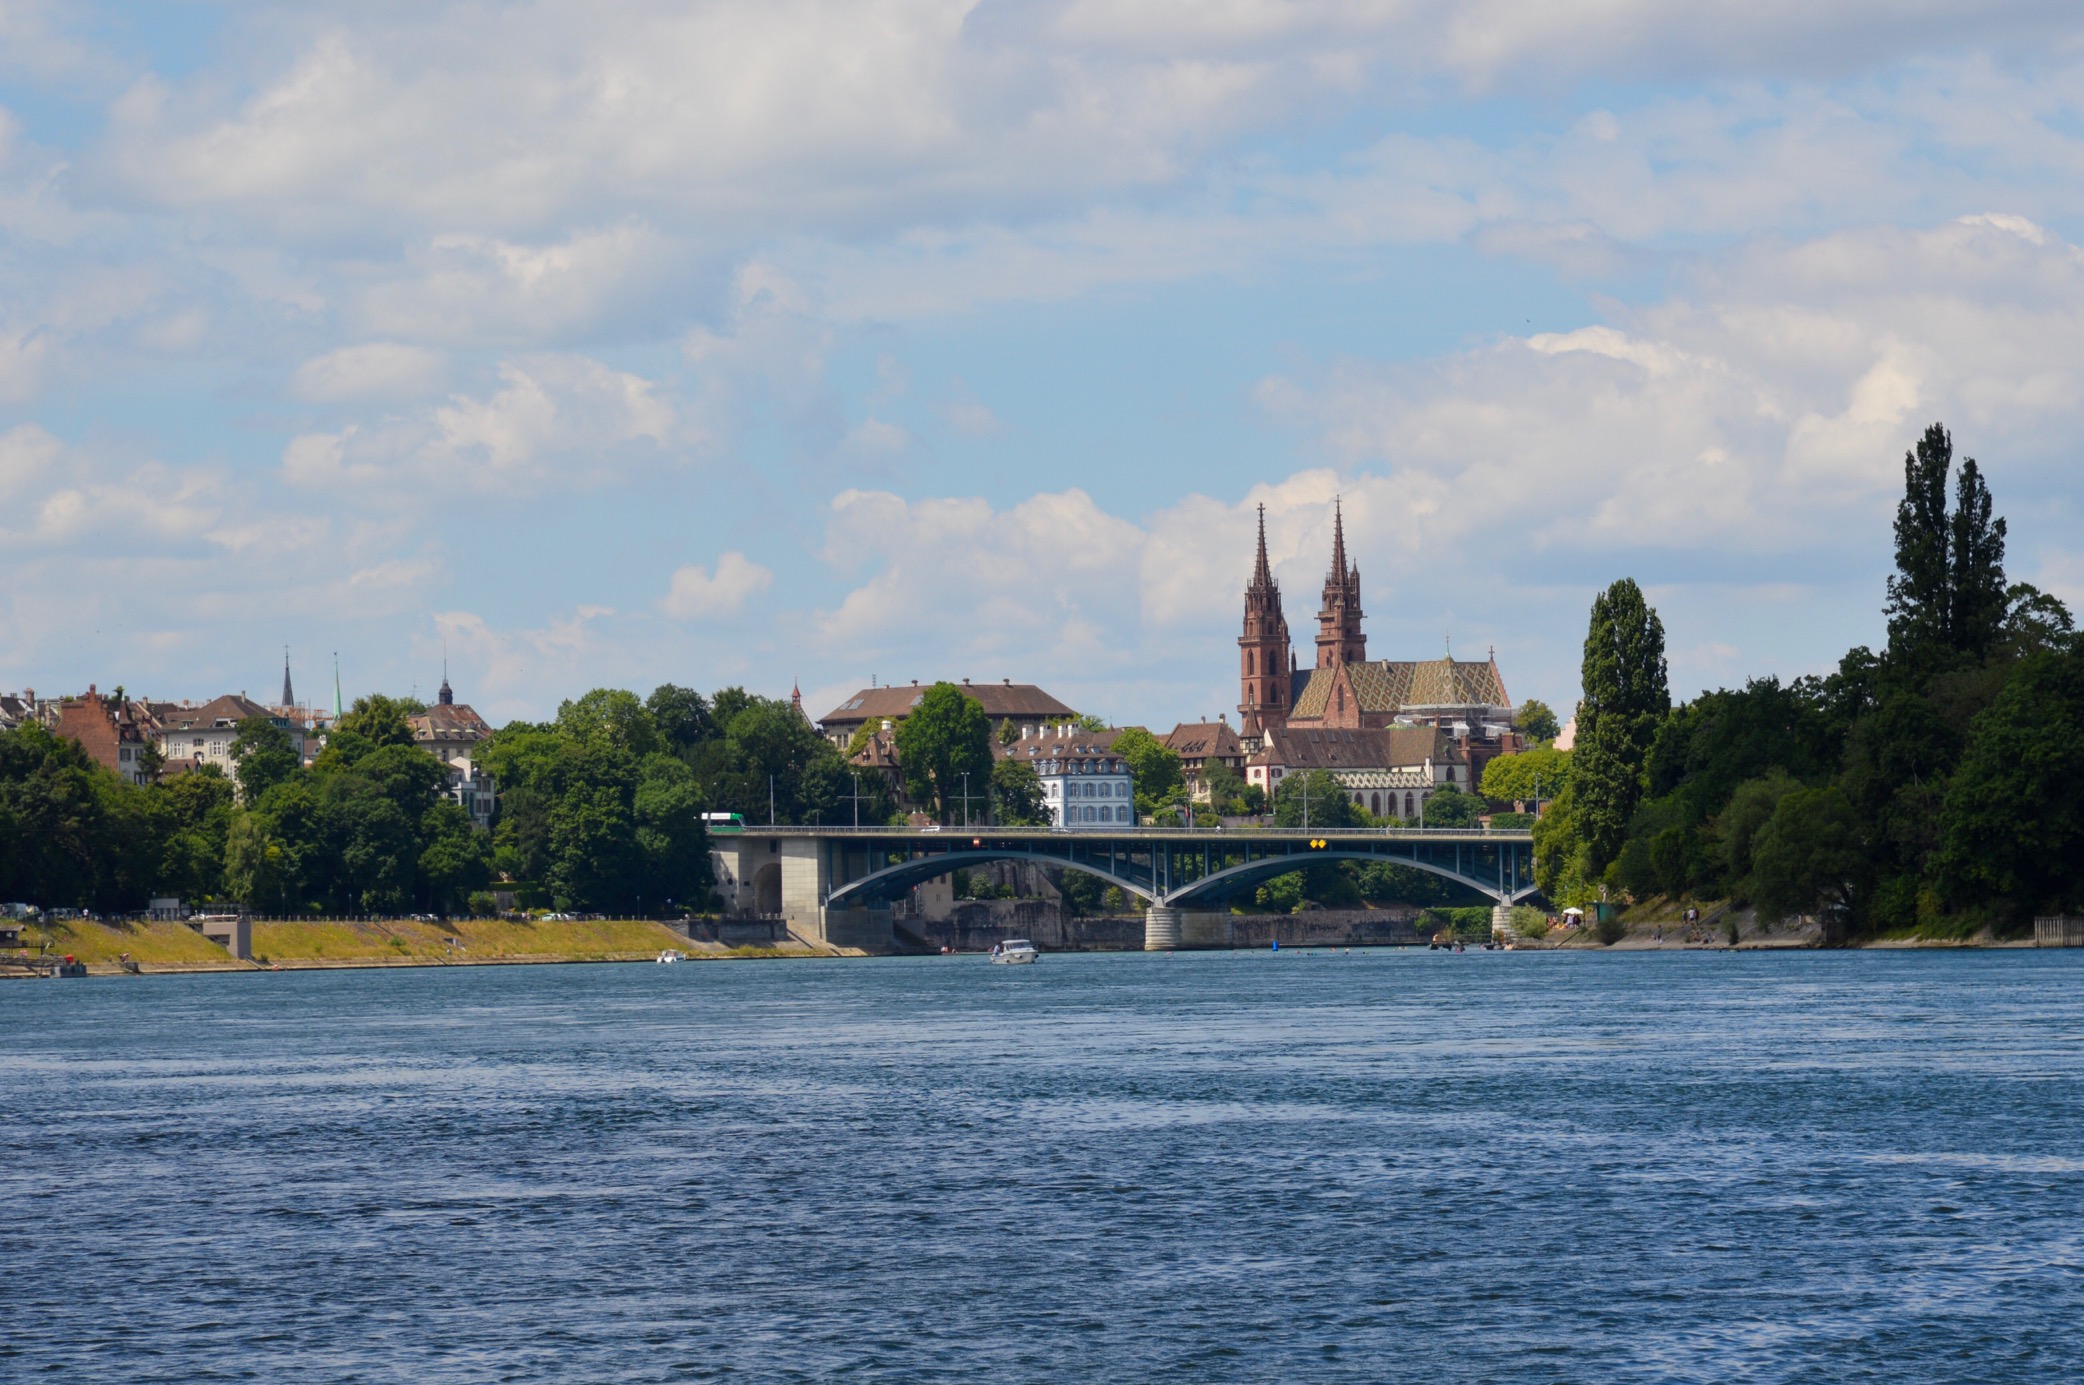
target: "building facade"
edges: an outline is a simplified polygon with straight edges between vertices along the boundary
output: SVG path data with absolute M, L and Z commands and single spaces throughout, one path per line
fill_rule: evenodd
M 457 703 L 445 670 L 435 703 L 419 715 L 408 718 L 417 745 L 443 762 L 451 776 L 444 795 L 470 815 L 475 826 L 489 828 L 497 804 L 495 779 L 477 767 L 473 761 L 476 746 L 492 734 L 492 728 L 470 705 Z
M 1269 730 L 1247 762 L 1246 778 L 1272 798 L 1289 775 L 1316 770 L 1329 773 L 1357 806 L 1382 819 L 1421 822 L 1428 798 L 1444 786 L 1469 791 L 1471 771 L 1466 752 L 1453 737 L 1435 726 L 1405 725 L 1364 729 L 1290 725 Z
M 1053 827 L 1069 830 L 1116 830 L 1136 823 L 1133 775 L 1127 762 L 1112 751 L 1121 730 L 1091 731 L 1062 726 L 1027 726 L 1016 740 L 998 747 L 999 758 L 1031 764 L 1041 782 L 1044 804 Z
M 300 760 L 304 753 L 304 727 L 289 717 L 279 716 L 241 693 L 224 695 L 199 706 L 188 704 L 153 704 L 158 738 L 166 772 L 189 771 L 211 763 L 236 782 L 236 763 L 229 751 L 243 724 L 254 717 L 269 719 L 286 731 Z
M 1244 778 L 1247 757 L 1243 741 L 1220 715 L 1217 722 L 1180 723 L 1161 740 L 1163 744 L 1180 756 L 1182 774 L 1195 801 L 1206 802 L 1210 796 L 1206 780 L 1207 770 L 1214 765 L 1226 768 Z

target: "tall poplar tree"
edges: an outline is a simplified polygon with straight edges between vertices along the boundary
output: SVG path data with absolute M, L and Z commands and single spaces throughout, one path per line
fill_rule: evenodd
M 1990 494 L 1974 458 L 1963 458 L 1951 513 L 1947 501 L 1947 484 L 1953 461 L 1952 439 L 1942 424 L 1934 423 L 1905 457 L 1905 491 L 1895 521 L 1897 574 L 1887 579 L 1887 608 L 1891 670 L 1916 687 L 1936 673 L 1986 660 L 1999 638 L 2008 609 L 2003 564 L 2007 526 L 1993 514 Z
M 1655 731 L 1670 706 L 1663 626 L 1633 579 L 1621 579 L 1599 596 L 1592 605 L 1582 668 L 1583 699 L 1578 709 L 1578 732 L 1573 755 L 1573 785 L 1576 828 L 1585 849 L 1587 874 L 1596 877 L 1619 853 L 1629 821 L 1644 791 L 1646 762 Z

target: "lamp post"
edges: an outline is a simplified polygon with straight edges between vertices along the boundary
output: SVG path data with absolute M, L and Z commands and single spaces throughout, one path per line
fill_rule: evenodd
M 964 825 L 966 830 L 971 826 L 969 809 L 970 791 L 970 773 L 966 771 L 962 775 L 963 787 Z

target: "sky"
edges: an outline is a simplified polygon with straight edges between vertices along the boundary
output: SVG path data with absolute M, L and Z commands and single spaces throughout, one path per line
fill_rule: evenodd
M 1161 728 L 1235 709 L 1237 634 L 1258 506 L 1305 662 L 1338 498 L 1360 573 L 1373 658 L 1496 657 L 1511 695 L 1570 706 L 1590 600 L 1617 577 L 1638 579 L 1665 621 L 1674 694 L 1829 669 L 1850 645 L 1878 643 L 1903 452 L 1936 420 L 1981 464 L 2010 531 L 2011 576 L 2084 601 L 2084 11 L 2047 0 L 1699 0 L 890 0 L 674 2 L 0 0 L 0 688 L 72 693 L 92 683 L 165 698 L 274 693 L 287 646 L 303 698 L 329 702 L 336 654 L 345 691 L 429 695 L 442 676 L 490 719 L 541 718 L 591 686 L 801 689 L 814 716 L 872 680 L 1029 681 L 1108 721 Z

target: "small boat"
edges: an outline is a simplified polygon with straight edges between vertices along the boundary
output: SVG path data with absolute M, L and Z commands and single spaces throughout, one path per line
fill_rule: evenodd
M 666 949 L 660 953 L 656 959 L 657 964 L 674 964 L 686 960 L 686 954 L 676 949 Z
M 995 964 L 1032 964 L 1038 960 L 1039 954 L 1031 941 L 1022 939 L 1004 941 L 994 945 L 989 959 Z

